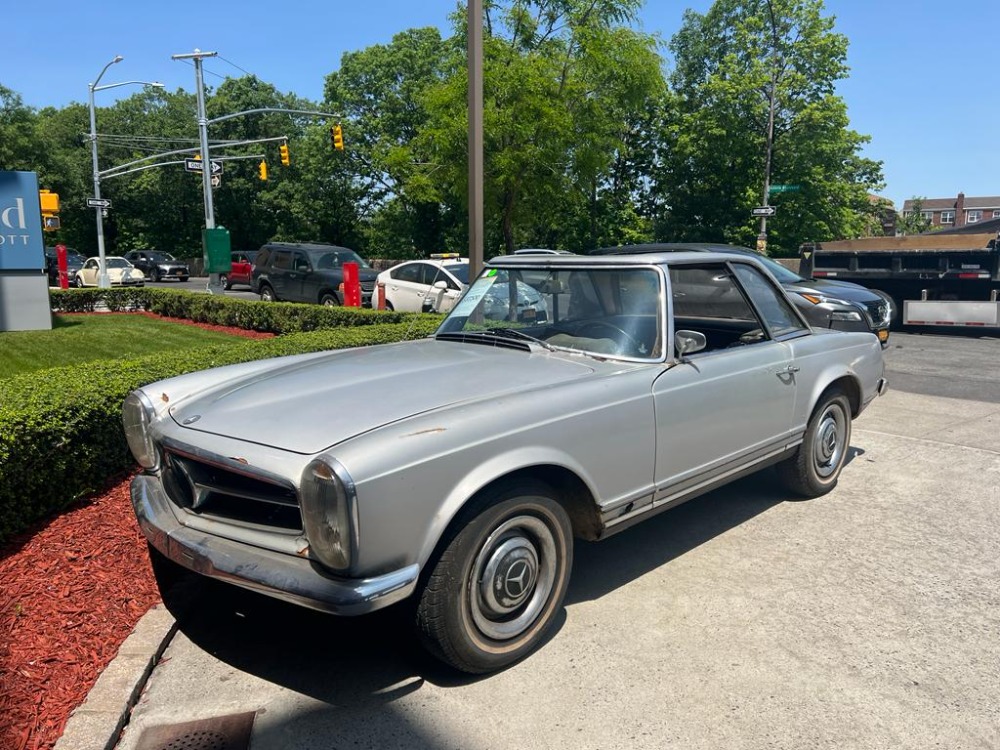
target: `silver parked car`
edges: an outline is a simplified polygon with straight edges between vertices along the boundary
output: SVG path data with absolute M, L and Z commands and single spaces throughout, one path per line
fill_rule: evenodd
M 132 480 L 132 501 L 157 568 L 177 566 L 331 613 L 354 616 L 409 598 L 416 627 L 432 652 L 458 669 L 475 673 L 499 669 L 525 656 L 543 640 L 560 612 L 572 565 L 574 538 L 598 540 L 738 477 L 773 464 L 796 498 L 822 495 L 834 487 L 849 455 L 851 422 L 885 387 L 880 343 L 872 334 L 813 329 L 757 259 L 731 254 L 667 252 L 627 256 L 508 255 L 491 261 L 430 339 L 246 363 L 160 381 L 129 394 L 124 406 L 124 426 L 131 450 L 146 472 Z M 512 291 L 524 283 L 546 300 L 544 317 L 528 313 Z M 496 305 L 496 288 L 508 289 L 507 306 Z

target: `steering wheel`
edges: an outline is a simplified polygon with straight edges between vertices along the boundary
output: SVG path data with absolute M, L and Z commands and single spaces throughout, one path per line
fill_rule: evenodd
M 619 350 L 623 349 L 622 345 L 622 340 L 630 345 L 633 352 L 637 354 L 640 353 L 643 347 L 642 343 L 633 336 L 621 328 L 605 320 L 590 320 L 582 323 L 578 329 L 578 335 L 590 338 L 603 338 L 607 336 L 588 336 L 586 332 L 591 329 L 607 329 L 616 334 L 615 339 L 619 339 Z

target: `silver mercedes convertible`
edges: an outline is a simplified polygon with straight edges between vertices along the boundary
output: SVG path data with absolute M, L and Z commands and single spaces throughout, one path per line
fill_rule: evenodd
M 794 497 L 815 497 L 833 489 L 849 455 L 851 423 L 885 387 L 882 352 L 875 334 L 812 329 L 762 265 L 749 256 L 671 252 L 620 256 L 520 255 L 493 259 L 453 308 L 431 339 L 281 358 L 219 368 L 154 383 L 128 395 L 122 414 L 130 448 L 145 471 L 132 482 L 132 501 L 156 567 L 182 568 L 330 613 L 355 616 L 407 599 L 417 631 L 432 653 L 459 670 L 478 673 L 500 669 L 525 656 L 543 640 L 560 611 L 571 571 L 574 539 L 597 540 L 742 476 L 773 464 Z M 515 290 L 532 287 L 541 302 L 525 307 Z

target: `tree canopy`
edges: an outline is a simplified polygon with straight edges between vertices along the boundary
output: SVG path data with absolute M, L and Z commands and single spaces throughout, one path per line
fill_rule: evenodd
M 847 42 L 819 0 L 717 0 L 704 15 L 689 11 L 666 49 L 659 39 L 636 28 L 640 0 L 487 0 L 484 9 L 485 257 L 527 246 L 575 250 L 645 241 L 696 240 L 752 244 L 757 228 L 749 213 L 763 198 L 764 183 L 797 185 L 799 190 L 770 196 L 778 212 L 768 225 L 771 251 L 794 253 L 801 242 L 856 236 L 867 231 L 878 205 L 869 195 L 882 187 L 881 163 L 861 156 L 867 137 L 851 130 L 846 103 L 836 94 L 836 83 L 847 76 Z M 206 98 L 209 118 L 262 108 L 324 111 L 337 118 L 279 113 L 252 114 L 211 124 L 212 158 L 223 159 L 222 183 L 214 192 L 216 222 L 230 229 L 234 248 L 252 249 L 269 240 L 326 241 L 353 247 L 366 256 L 403 258 L 467 249 L 467 81 L 465 12 L 454 13 L 449 35 L 434 28 L 405 29 L 386 43 L 347 53 L 326 79 L 323 102 L 310 102 L 252 76 L 226 79 Z M 199 148 L 194 93 L 144 90 L 96 111 L 103 194 L 114 204 L 105 223 L 109 253 L 145 247 L 198 256 L 204 213 L 200 179 L 180 164 Z M 38 110 L 25 106 L 18 94 L 0 85 L 0 168 L 38 171 L 42 186 L 61 194 L 63 227 L 50 238 L 92 253 L 95 244 L 93 210 L 84 207 L 92 188 L 88 109 L 80 104 Z M 329 127 L 338 121 L 344 129 L 345 151 L 331 148 Z M 288 143 L 292 163 L 282 167 L 277 154 L 280 142 Z M 267 161 L 268 180 L 257 178 L 260 160 Z

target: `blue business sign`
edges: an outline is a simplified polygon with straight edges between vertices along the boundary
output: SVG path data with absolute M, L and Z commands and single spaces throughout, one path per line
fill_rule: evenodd
M 41 270 L 44 266 L 44 245 L 37 176 L 34 172 L 0 171 L 0 270 Z

